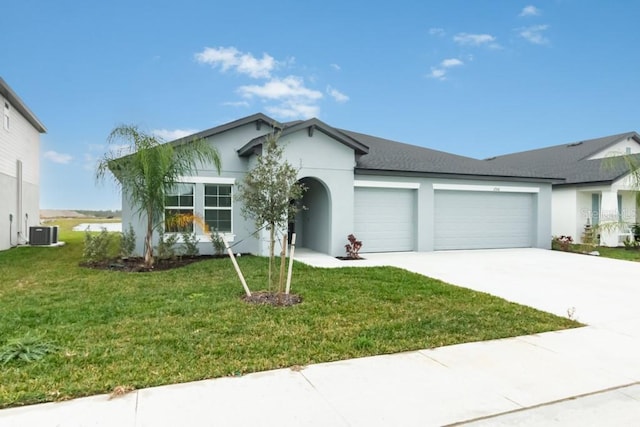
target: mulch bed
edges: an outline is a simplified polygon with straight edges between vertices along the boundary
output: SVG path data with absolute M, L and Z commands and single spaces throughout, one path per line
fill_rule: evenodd
M 302 297 L 298 295 L 294 294 L 282 294 L 264 291 L 260 292 L 253 292 L 251 296 L 243 296 L 243 300 L 248 303 L 255 304 L 266 304 L 274 306 L 291 306 L 302 302 Z
M 80 266 L 94 269 L 120 271 L 127 272 L 148 272 L 169 270 L 186 266 L 194 263 L 217 258 L 228 258 L 228 255 L 201 255 L 194 257 L 177 257 L 173 259 L 156 259 L 152 268 L 146 268 L 144 265 L 144 259 L 140 257 L 121 259 L 114 259 L 98 262 L 87 262 L 80 263 Z
M 337 256 L 336 259 L 346 261 L 356 261 L 365 260 L 365 258 L 360 257 L 356 258 L 345 256 Z

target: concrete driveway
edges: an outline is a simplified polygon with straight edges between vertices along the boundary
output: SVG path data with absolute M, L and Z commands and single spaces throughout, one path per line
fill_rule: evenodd
M 566 317 L 569 313 L 583 323 L 626 331 L 630 324 L 640 324 L 640 263 L 540 249 L 506 249 L 500 250 L 449 251 L 415 253 L 365 254 L 369 265 L 390 265 L 442 280 L 452 284 L 485 292 L 525 305 Z

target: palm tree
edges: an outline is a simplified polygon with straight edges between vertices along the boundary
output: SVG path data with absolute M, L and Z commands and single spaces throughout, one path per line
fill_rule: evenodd
M 195 139 L 173 143 L 165 143 L 161 138 L 150 135 L 132 125 L 121 125 L 112 130 L 106 142 L 116 149 L 107 151 L 98 164 L 96 174 L 97 181 L 102 181 L 109 175 L 134 207 L 140 218 L 146 217 L 146 229 L 144 253 L 144 263 L 147 268 L 153 267 L 154 260 L 152 239 L 154 231 L 163 225 L 164 204 L 166 192 L 175 186 L 181 176 L 193 175 L 198 169 L 212 164 L 220 174 L 221 162 L 217 149 L 202 139 Z

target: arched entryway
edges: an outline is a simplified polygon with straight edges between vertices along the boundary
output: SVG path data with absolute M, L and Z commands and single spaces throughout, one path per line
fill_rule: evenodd
M 298 214 L 293 225 L 293 229 L 296 233 L 296 246 L 303 247 L 322 253 L 330 253 L 331 225 L 330 195 L 327 187 L 321 180 L 311 177 L 306 177 L 299 180 L 307 189 L 305 192 L 301 204 L 305 207 Z

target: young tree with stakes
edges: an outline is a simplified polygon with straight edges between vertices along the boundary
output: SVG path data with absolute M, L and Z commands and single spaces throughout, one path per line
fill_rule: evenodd
M 150 269 L 154 263 L 153 245 L 152 241 L 154 231 L 162 229 L 163 225 L 165 197 L 168 191 L 177 185 L 180 177 L 196 174 L 199 165 L 206 166 L 212 164 L 220 174 L 221 162 L 217 149 L 202 139 L 189 140 L 180 144 L 166 143 L 160 138 L 146 133 L 136 126 L 128 125 L 121 125 L 112 130 L 106 142 L 119 149 L 106 152 L 97 165 L 96 177 L 99 182 L 109 175 L 120 188 L 135 209 L 140 218 L 146 217 L 146 230 L 144 252 L 144 265 Z
M 278 144 L 279 134 L 271 134 L 266 136 L 262 146 L 262 154 L 257 157 L 257 163 L 248 173 L 239 186 L 237 199 L 242 202 L 241 213 L 245 218 L 252 218 L 257 228 L 265 227 L 269 234 L 269 258 L 268 281 L 269 290 L 273 290 L 273 274 L 275 259 L 274 251 L 276 239 L 276 230 L 281 229 L 286 229 L 289 222 L 293 220 L 300 208 L 296 203 L 303 195 L 305 188 L 297 179 L 298 170 L 282 159 L 283 149 Z M 280 294 L 282 289 L 277 289 Z

